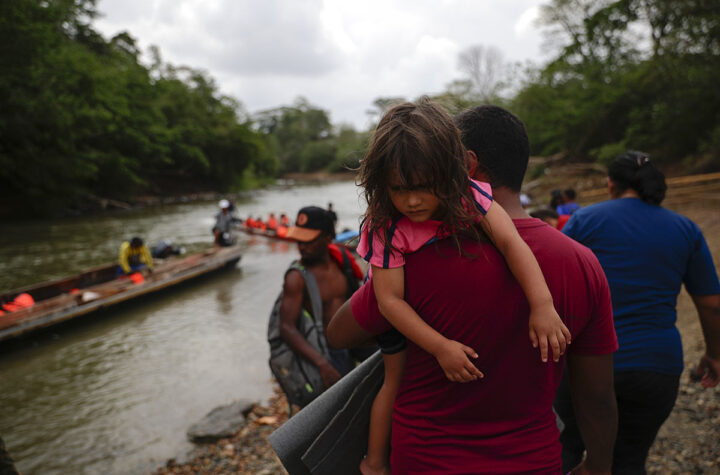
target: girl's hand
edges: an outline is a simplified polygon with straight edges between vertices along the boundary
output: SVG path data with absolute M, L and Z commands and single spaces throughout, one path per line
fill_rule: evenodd
M 548 362 L 548 357 L 549 349 L 552 349 L 552 355 L 555 362 L 559 362 L 559 357 L 564 354 L 567 346 L 571 341 L 571 334 L 551 304 L 540 309 L 531 309 L 529 328 L 529 333 L 533 348 L 540 347 L 541 358 L 543 362 Z
M 458 382 L 469 382 L 484 377 L 483 373 L 479 371 L 469 358 L 478 358 L 477 353 L 471 348 L 456 341 L 447 339 L 434 354 L 434 355 L 449 381 Z

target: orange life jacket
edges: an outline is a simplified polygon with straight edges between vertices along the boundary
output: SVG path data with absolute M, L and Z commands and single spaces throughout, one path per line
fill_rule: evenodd
M 35 302 L 33 298 L 30 294 L 26 293 L 21 293 L 15 297 L 12 301 L 7 303 L 2 306 L 3 310 L 10 312 L 16 311 L 34 306 Z
M 348 248 L 344 246 L 340 246 L 336 244 L 328 244 L 328 250 L 330 255 L 332 259 L 336 261 L 342 269 L 343 263 L 342 253 L 344 252 L 348 258 L 351 264 L 354 276 L 358 279 L 362 280 L 364 276 L 356 261 L 353 257 Z

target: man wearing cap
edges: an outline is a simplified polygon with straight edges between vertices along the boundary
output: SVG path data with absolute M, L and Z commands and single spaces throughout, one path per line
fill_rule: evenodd
M 214 236 L 214 242 L 216 246 L 230 246 L 234 244 L 234 238 L 232 234 L 232 227 L 234 219 L 230 211 L 230 202 L 224 198 L 219 201 L 220 212 L 216 213 L 216 221 L 214 226 L 212 229 Z
M 316 278 L 322 302 L 322 316 L 313 315 L 314 318 L 322 318 L 323 329 L 326 329 L 331 317 L 352 293 L 349 283 L 336 257 L 331 256 L 331 243 L 335 236 L 333 219 L 328 211 L 319 207 L 311 206 L 300 209 L 295 224 L 287 230 L 287 237 L 298 241 L 298 248 L 301 257 L 300 264 Z M 312 363 L 319 369 L 326 388 L 332 385 L 352 368 L 347 350 L 330 350 L 330 358 L 324 355 L 309 343 L 298 329 L 297 323 L 303 308 L 312 314 L 312 306 L 306 290 L 305 279 L 300 271 L 292 269 L 285 274 L 280 315 L 280 336 L 291 347 L 294 352 Z M 358 277 L 359 271 L 354 275 Z

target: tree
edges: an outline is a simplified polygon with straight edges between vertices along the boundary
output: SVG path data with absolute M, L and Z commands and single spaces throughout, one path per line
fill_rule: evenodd
M 384 116 L 386 112 L 396 105 L 406 102 L 406 98 L 399 96 L 394 97 L 382 97 L 376 98 L 373 102 L 374 108 L 366 110 L 366 113 L 371 121 L 371 122 L 376 123 Z
M 678 160 L 684 157 L 708 154 L 720 156 L 717 138 L 720 118 L 715 112 L 720 106 L 720 93 L 711 85 L 720 72 L 720 10 L 711 2 L 704 0 L 602 0 L 552 0 L 542 8 L 541 20 L 550 39 L 555 41 L 558 54 L 530 80 L 513 101 L 513 106 L 526 120 L 532 141 L 534 153 L 553 153 L 564 151 L 576 157 L 594 157 L 624 147 L 644 149 L 660 160 Z
M 327 146 L 313 145 L 310 151 L 305 152 L 306 147 L 313 143 L 322 142 L 332 138 L 332 126 L 327 112 L 312 105 L 305 98 L 299 97 L 292 106 L 285 106 L 263 111 L 252 117 L 259 131 L 271 136 L 270 142 L 278 157 L 278 168 L 281 173 L 304 171 L 308 167 L 313 168 L 328 157 Z M 324 158 L 312 158 L 314 153 L 321 151 Z
M 493 46 L 475 45 L 467 48 L 460 53 L 458 59 L 458 66 L 461 72 L 465 73 L 465 77 L 469 82 L 476 102 L 487 103 L 491 102 L 495 99 L 502 88 L 506 69 L 501 51 Z

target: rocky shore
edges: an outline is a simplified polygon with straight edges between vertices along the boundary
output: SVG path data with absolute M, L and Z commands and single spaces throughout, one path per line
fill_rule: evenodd
M 247 424 L 230 438 L 221 439 L 214 443 L 199 445 L 185 462 L 178 462 L 173 459 L 168 461 L 165 466 L 155 471 L 157 475 L 179 474 L 183 475 L 198 474 L 246 474 L 265 475 L 286 473 L 267 441 L 268 436 L 288 419 L 287 402 L 281 390 L 276 386 L 273 394 L 265 405 L 256 404 L 246 417 Z

